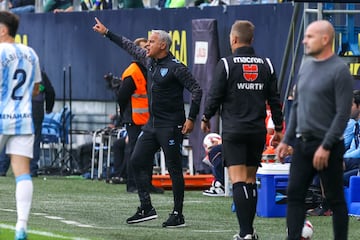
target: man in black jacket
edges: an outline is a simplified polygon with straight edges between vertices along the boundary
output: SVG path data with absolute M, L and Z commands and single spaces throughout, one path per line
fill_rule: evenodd
M 110 31 L 95 17 L 96 23 L 93 28 L 93 30 L 107 37 L 118 45 L 143 64 L 147 69 L 147 86 L 148 92 L 150 117 L 148 122 L 144 127 L 138 138 L 134 151 L 131 157 L 131 163 L 136 174 L 135 177 L 141 204 L 134 216 L 127 219 L 128 224 L 137 223 L 157 218 L 157 213 L 152 205 L 149 190 L 147 169 L 153 164 L 153 157 L 156 151 L 161 147 L 165 153 L 166 163 L 172 182 L 172 186 L 174 198 L 174 207 L 167 221 L 163 222 L 163 227 L 180 227 L 185 226 L 185 222 L 183 214 L 184 188 L 185 190 L 182 163 L 181 149 L 183 138 L 183 134 L 187 134 L 191 132 L 194 126 L 194 121 L 199 111 L 202 94 L 202 90 L 187 67 L 176 59 L 170 52 L 171 38 L 167 32 L 160 30 L 153 30 L 150 36 L 145 50 L 137 46 L 130 40 L 122 36 L 118 36 Z M 185 117 L 183 93 L 185 87 L 192 95 L 190 108 L 188 118 Z
M 126 151 L 131 156 L 135 146 L 138 137 L 141 132 L 142 127 L 146 124 L 149 118 L 148 101 L 146 87 L 146 69 L 139 61 L 132 61 L 132 63 L 127 67 L 123 73 L 120 81 L 118 81 L 118 86 L 112 89 L 116 92 L 117 101 L 120 107 L 121 124 L 125 126 L 127 132 L 128 140 L 127 144 L 120 139 L 114 142 L 114 168 L 117 164 L 122 157 L 124 163 L 125 158 L 121 156 L 120 149 L 115 149 L 123 146 L 123 151 L 127 147 Z M 128 192 L 137 192 L 133 168 L 130 164 L 125 164 L 127 171 L 127 178 L 126 183 Z M 152 180 L 152 175 L 153 167 L 149 166 L 148 175 L 149 173 L 150 186 L 149 190 L 153 193 L 163 193 L 163 189 L 154 187 L 151 182 Z M 134 44 L 144 49 L 148 40 L 144 38 L 139 38 L 134 40 Z
M 34 125 L 35 132 L 34 147 L 33 154 L 33 158 L 30 163 L 31 176 L 35 177 L 39 174 L 37 172 L 38 170 L 38 163 L 40 156 L 40 146 L 42 130 L 42 124 L 44 117 L 44 103 L 45 105 L 45 110 L 47 114 L 52 112 L 55 100 L 55 91 L 46 73 L 42 70 L 42 80 L 40 83 L 40 92 L 37 96 L 32 98 L 32 107 L 33 109 L 32 114 Z
M 249 239 L 259 239 L 253 228 L 253 223 L 256 211 L 257 197 L 256 172 L 261 160 L 262 153 L 265 147 L 266 131 L 265 121 L 266 115 L 266 102 L 269 104 L 275 126 L 275 139 L 281 138 L 282 124 L 283 120 L 281 110 L 279 96 L 277 89 L 277 79 L 272 65 L 269 59 L 265 59 L 256 55 L 254 49 L 251 45 L 253 41 L 254 25 L 248 21 L 236 21 L 232 26 L 230 34 L 230 44 L 233 55 L 221 59 L 216 67 L 214 77 L 208 94 L 201 126 L 203 132 L 210 132 L 210 119 L 221 106 L 222 130 L 222 150 L 223 158 L 228 169 L 230 178 L 233 185 L 233 198 L 240 227 L 240 233 L 234 236 L 234 240 Z

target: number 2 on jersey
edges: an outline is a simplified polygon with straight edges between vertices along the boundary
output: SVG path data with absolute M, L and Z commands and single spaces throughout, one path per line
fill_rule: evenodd
M 13 79 L 13 80 L 17 80 L 18 82 L 15 87 L 14 87 L 12 92 L 11 97 L 13 100 L 22 100 L 23 96 L 21 96 L 17 95 L 17 93 L 21 87 L 25 82 L 26 78 L 26 72 L 22 69 L 17 69 L 14 74 Z

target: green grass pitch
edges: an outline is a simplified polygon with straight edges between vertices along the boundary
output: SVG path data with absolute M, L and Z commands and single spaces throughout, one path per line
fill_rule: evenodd
M 166 220 L 172 208 L 173 203 L 171 190 L 167 190 L 163 195 L 152 195 L 153 204 L 159 215 L 158 219 L 143 223 L 131 225 L 125 223 L 126 218 L 134 214 L 139 203 L 137 194 L 126 193 L 125 185 L 113 185 L 97 180 L 86 180 L 62 177 L 46 176 L 40 176 L 34 179 L 34 196 L 29 223 L 29 240 L 56 240 L 61 239 L 84 240 L 132 240 L 136 239 L 149 240 L 186 240 L 198 239 L 203 240 L 231 240 L 233 235 L 238 232 L 238 224 L 235 215 L 231 210 L 232 199 L 228 197 L 209 197 L 203 196 L 200 190 L 185 191 L 184 213 L 187 227 L 176 229 L 165 229 L 161 227 L 162 222 Z M 13 229 L 16 221 L 16 217 L 14 195 L 15 185 L 13 176 L 0 177 L 0 240 L 12 240 L 14 235 Z M 285 239 L 286 234 L 285 223 L 285 218 L 267 218 L 255 217 L 255 227 L 261 239 L 267 240 L 276 239 Z M 308 219 L 314 224 L 314 231 L 313 240 L 326 240 L 333 239 L 331 224 L 331 217 L 312 217 Z M 357 239 L 360 234 L 360 222 L 351 217 L 349 227 L 349 239 Z

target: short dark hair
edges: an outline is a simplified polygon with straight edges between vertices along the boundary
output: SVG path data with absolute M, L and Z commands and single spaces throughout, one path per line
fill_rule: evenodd
M 353 96 L 354 102 L 358 108 L 359 104 L 360 106 L 360 90 L 355 90 L 353 92 Z
M 0 11 L 0 23 L 5 25 L 8 29 L 9 34 L 11 37 L 15 37 L 16 34 L 18 29 L 19 21 L 19 17 L 16 15 L 8 11 Z
M 231 33 L 235 35 L 239 40 L 241 43 L 250 44 L 252 43 L 254 36 L 254 31 L 255 27 L 252 22 L 245 20 L 236 20 L 232 26 L 231 31 Z

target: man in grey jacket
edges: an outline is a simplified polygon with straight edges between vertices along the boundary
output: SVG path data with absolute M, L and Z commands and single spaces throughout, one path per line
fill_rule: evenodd
M 312 22 L 307 28 L 303 40 L 305 52 L 308 56 L 302 64 L 298 74 L 298 80 L 295 97 L 291 110 L 289 123 L 283 140 L 277 148 L 277 156 L 281 161 L 286 156 L 290 142 L 295 139 L 294 149 L 290 171 L 288 190 L 287 224 L 288 230 L 288 240 L 300 239 L 305 217 L 305 206 L 304 202 L 307 190 L 315 174 L 319 174 L 329 206 L 333 213 L 334 240 L 347 239 L 348 229 L 348 213 L 343 191 L 343 162 L 344 146 L 343 135 L 350 113 L 352 102 L 353 80 L 348 68 L 340 58 L 333 53 L 332 46 L 334 35 L 334 29 L 330 22 L 323 20 Z

